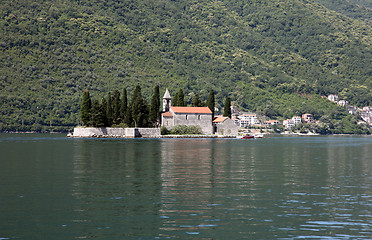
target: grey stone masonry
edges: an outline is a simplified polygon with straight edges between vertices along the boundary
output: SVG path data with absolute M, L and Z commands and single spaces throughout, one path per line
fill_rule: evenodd
M 104 127 L 100 128 L 86 127 L 76 127 L 78 128 L 74 128 L 74 133 L 73 131 L 72 137 L 82 138 L 89 137 L 98 137 L 106 138 L 104 137 L 113 138 L 128 138 L 143 137 L 147 138 L 156 137 L 160 137 L 160 128 L 108 128 Z

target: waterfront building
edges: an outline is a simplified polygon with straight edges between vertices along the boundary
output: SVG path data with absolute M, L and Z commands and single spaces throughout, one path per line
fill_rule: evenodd
M 174 126 L 181 125 L 191 126 L 192 125 L 200 126 L 203 134 L 213 134 L 212 117 L 212 111 L 207 107 L 181 107 L 171 106 L 171 97 L 167 89 L 163 98 L 163 110 L 161 122 L 161 126 L 164 126 L 169 129 L 173 128 Z
M 235 124 L 233 120 L 227 117 L 220 116 L 216 116 L 213 121 L 214 133 L 216 133 L 219 135 L 238 135 L 238 131 L 239 127 Z
M 314 122 L 314 119 L 312 114 L 307 113 L 302 115 L 302 119 L 303 119 L 305 123 L 310 123 Z

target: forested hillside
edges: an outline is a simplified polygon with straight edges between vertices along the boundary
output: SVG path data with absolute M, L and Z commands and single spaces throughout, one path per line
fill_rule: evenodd
M 372 37 L 371 26 L 361 21 L 349 18 L 310 0 L 188 0 L 182 1 L 160 0 L 125 0 L 121 1 L 107 0 L 63 0 L 50 1 L 2 0 L 0 9 L 0 131 L 60 129 L 54 126 L 73 126 L 79 124 L 79 110 L 83 91 L 89 90 L 93 99 L 101 99 L 107 92 L 127 88 L 129 96 L 137 84 L 141 85 L 144 97 L 149 99 L 156 84 L 160 85 L 161 95 L 167 86 L 173 94 L 180 88 L 184 89 L 187 101 L 191 101 L 192 93 L 198 93 L 202 99 L 206 99 L 211 88 L 216 92 L 216 106 L 221 107 L 226 96 L 230 96 L 234 104 L 245 110 L 255 111 L 273 117 L 289 117 L 293 114 L 309 112 L 319 117 L 337 108 L 319 97 L 324 94 L 334 93 L 356 105 L 370 105 L 372 98 L 372 53 L 371 49 Z
M 368 0 L 347 0 L 349 1 L 341 0 L 315 0 L 318 2 L 322 4 L 328 8 L 335 11 L 352 18 L 364 21 L 371 26 L 372 24 L 372 1 Z

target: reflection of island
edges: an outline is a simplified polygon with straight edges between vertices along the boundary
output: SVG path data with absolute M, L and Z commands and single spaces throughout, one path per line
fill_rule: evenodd
M 74 145 L 74 172 L 73 195 L 75 199 L 75 208 L 76 217 L 73 221 L 74 225 L 80 228 L 79 237 L 106 236 L 101 234 L 113 233 L 109 235 L 125 239 L 146 234 L 153 236 L 160 227 L 159 219 L 150 216 L 157 216 L 159 211 L 160 193 L 161 188 L 160 171 L 160 141 L 134 140 L 75 140 Z M 138 222 L 139 218 L 141 223 L 140 228 Z

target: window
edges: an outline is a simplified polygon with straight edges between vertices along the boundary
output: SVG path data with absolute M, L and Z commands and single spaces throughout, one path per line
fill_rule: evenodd
M 202 119 L 201 118 L 201 115 L 198 115 L 198 120 Z
M 186 121 L 188 119 L 188 115 L 186 115 Z

